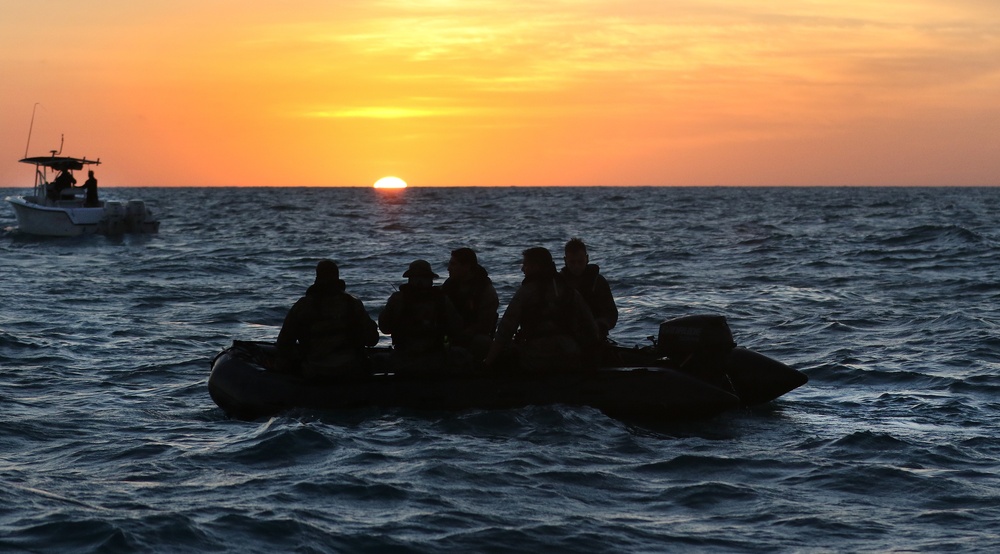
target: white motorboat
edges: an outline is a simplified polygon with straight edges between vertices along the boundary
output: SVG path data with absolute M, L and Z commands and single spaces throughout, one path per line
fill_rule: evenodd
M 71 173 L 87 166 L 101 164 L 100 160 L 60 156 L 53 150 L 50 156 L 27 157 L 18 161 L 36 166 L 33 194 L 6 197 L 14 210 L 20 232 L 33 235 L 62 237 L 95 234 L 113 235 L 127 233 L 158 233 L 159 221 L 141 200 L 130 200 L 126 202 L 97 200 L 96 181 L 93 186 L 93 193 L 86 195 L 77 193 L 82 187 L 72 186 L 76 181 Z M 59 174 L 50 180 L 50 172 Z

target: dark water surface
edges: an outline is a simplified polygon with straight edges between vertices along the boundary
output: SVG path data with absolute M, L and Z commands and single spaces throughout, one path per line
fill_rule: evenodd
M 1000 189 L 863 188 L 771 189 L 468 188 L 407 190 L 396 196 L 367 189 L 105 189 L 105 197 L 142 197 L 163 220 L 160 235 L 41 240 L 20 235 L 7 205 L 0 217 L 0 551 L 53 552 L 591 552 L 994 551 L 1000 535 Z M 258 422 L 229 421 L 210 399 L 206 387 L 210 358 L 234 339 L 273 340 L 289 305 L 310 285 L 318 258 L 336 258 L 350 289 L 376 316 L 411 259 L 427 258 L 442 276 L 450 249 L 471 245 L 491 272 L 505 306 L 519 281 L 519 252 L 537 244 L 557 251 L 570 236 L 583 236 L 616 293 L 622 319 L 612 335 L 625 344 L 642 344 L 662 319 L 692 313 L 726 314 L 739 343 L 807 372 L 811 383 L 765 407 L 694 423 L 642 425 L 610 419 L 596 410 L 556 406 L 492 412 L 436 413 L 373 410 L 342 413 L 295 412 Z

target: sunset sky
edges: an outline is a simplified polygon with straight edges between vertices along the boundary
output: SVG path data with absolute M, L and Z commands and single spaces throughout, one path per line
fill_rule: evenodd
M 33 106 L 38 106 L 28 155 L 46 155 L 66 135 L 63 154 L 103 159 L 97 173 L 102 185 L 145 186 L 249 185 L 370 186 L 381 176 L 396 175 L 414 186 L 520 185 L 1000 185 L 1000 3 L 996 0 L 713 0 L 628 0 L 590 1 L 512 0 L 366 1 L 324 0 L 175 0 L 160 2 L 125 0 L 0 0 L 0 186 L 31 185 L 31 167 L 16 162 L 24 155 Z

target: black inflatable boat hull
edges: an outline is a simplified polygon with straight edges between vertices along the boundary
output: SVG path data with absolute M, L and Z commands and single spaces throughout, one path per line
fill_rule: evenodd
M 369 407 L 433 410 L 508 409 L 534 405 L 558 404 L 594 407 L 614 417 L 671 420 L 710 417 L 739 406 L 768 401 L 805 382 L 805 375 L 763 356 L 741 348 L 730 353 L 731 363 L 743 364 L 742 368 L 733 367 L 733 385 L 714 383 L 673 368 L 651 365 L 636 367 L 606 368 L 576 373 L 483 373 L 400 375 L 384 373 L 357 380 L 334 382 L 308 382 L 298 377 L 266 370 L 255 359 L 253 349 L 268 349 L 259 343 L 236 343 L 215 358 L 208 384 L 211 397 L 229 416 L 241 419 L 255 419 L 276 414 L 289 409 L 342 410 Z M 781 381 L 779 386 L 758 378 L 762 367 L 769 368 L 773 363 L 777 366 L 762 373 L 774 373 L 770 381 Z M 749 394 L 742 399 L 735 391 Z

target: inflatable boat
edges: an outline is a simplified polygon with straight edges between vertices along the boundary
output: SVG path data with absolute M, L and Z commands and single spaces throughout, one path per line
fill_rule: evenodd
M 431 410 L 510 409 L 533 405 L 557 404 L 594 407 L 613 417 L 664 420 L 707 418 L 729 410 L 768 402 L 808 382 L 805 374 L 769 357 L 736 345 L 723 316 L 689 316 L 662 323 L 654 346 L 638 347 L 608 346 L 598 367 L 572 372 L 526 372 L 512 366 L 487 370 L 431 368 L 419 372 L 395 373 L 378 360 L 388 359 L 389 348 L 371 348 L 372 370 L 349 378 L 317 381 L 274 370 L 276 350 L 272 343 L 236 341 L 214 358 L 208 384 L 210 396 L 228 416 L 240 419 L 257 419 L 292 409 L 323 410 L 346 410 L 371 407 Z

